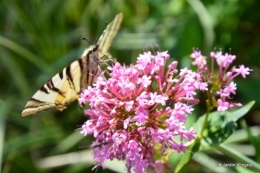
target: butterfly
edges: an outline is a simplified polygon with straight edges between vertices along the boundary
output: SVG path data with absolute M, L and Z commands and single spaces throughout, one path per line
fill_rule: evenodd
M 43 85 L 29 100 L 25 106 L 22 112 L 21 116 L 24 117 L 32 115 L 44 111 L 55 108 L 60 111 L 66 109 L 69 104 L 74 101 L 78 98 L 81 91 L 94 83 L 98 75 L 99 69 L 99 60 L 105 56 L 109 56 L 108 49 L 110 48 L 111 44 L 119 29 L 123 18 L 123 14 L 119 12 L 115 17 L 112 22 L 109 23 L 98 40 L 97 44 L 89 46 L 87 49 L 85 49 L 81 57 L 73 62 L 58 73 Z

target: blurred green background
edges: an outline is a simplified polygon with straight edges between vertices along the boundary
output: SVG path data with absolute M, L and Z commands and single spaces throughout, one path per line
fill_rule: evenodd
M 247 79 L 238 78 L 236 81 L 238 85 L 237 95 L 234 99 L 244 104 L 252 100 L 256 101 L 254 108 L 244 117 L 249 126 L 258 128 L 260 123 L 260 76 L 259 72 L 260 60 L 260 12 L 259 14 L 260 0 L 213 0 L 209 1 L 189 0 L 175 0 L 155 1 L 151 0 L 131 1 L 114 0 L 109 1 L 103 0 L 57 0 L 53 1 L 33 0 L 22 1 L 12 0 L 1 0 L 0 5 L 0 70 L 0 157 L 1 169 L 2 173 L 25 172 L 59 172 L 63 173 L 78 172 L 90 172 L 92 160 L 88 148 L 92 140 L 91 136 L 85 137 L 74 130 L 81 126 L 87 119 L 83 114 L 76 102 L 62 113 L 55 110 L 46 112 L 34 116 L 21 119 L 20 115 L 27 101 L 45 82 L 75 59 L 79 58 L 85 48 L 90 44 L 79 39 L 85 36 L 91 43 L 95 43 L 106 26 L 106 22 L 110 22 L 117 13 L 123 12 L 124 16 L 121 28 L 110 50 L 110 54 L 121 62 L 128 64 L 135 62 L 137 55 L 145 50 L 168 50 L 172 58 L 179 59 L 179 67 L 190 66 L 189 55 L 194 47 L 202 50 L 203 55 L 208 56 L 210 51 L 221 49 L 225 52 L 230 52 L 238 57 L 234 65 L 243 64 L 254 70 Z M 204 172 L 211 172 L 203 164 L 206 160 L 192 160 L 183 171 Z M 249 141 L 243 141 L 248 146 L 237 150 L 258 161 Z M 217 160 L 224 160 L 231 161 L 223 155 L 208 153 Z M 201 106 L 194 113 L 200 115 L 206 110 Z M 111 162 L 106 165 L 113 167 L 119 167 L 120 163 Z M 96 172 L 114 172 L 100 168 Z

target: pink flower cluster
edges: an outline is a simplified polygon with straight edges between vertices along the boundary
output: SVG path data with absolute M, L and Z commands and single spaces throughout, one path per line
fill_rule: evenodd
M 234 60 L 236 59 L 236 55 L 227 54 L 229 53 L 222 54 L 222 51 L 216 52 L 211 52 L 210 56 L 211 56 L 212 60 L 211 67 L 209 68 L 206 62 L 206 57 L 201 55 L 201 52 L 197 50 L 194 50 L 192 54 L 190 56 L 195 59 L 192 63 L 192 64 L 198 67 L 198 71 L 203 77 L 203 81 L 207 81 L 210 84 L 209 89 L 211 92 L 208 94 L 214 98 L 215 99 L 211 99 L 212 105 L 217 105 L 217 110 L 220 111 L 225 111 L 236 106 L 241 107 L 242 105 L 241 103 L 237 103 L 231 102 L 232 95 L 236 95 L 236 88 L 237 90 L 236 84 L 232 80 L 239 75 L 242 75 L 243 78 L 250 74 L 248 73 L 253 70 L 245 67 L 244 65 L 240 65 L 239 68 L 234 67 L 229 71 L 228 72 L 229 67 Z M 216 60 L 218 67 L 217 71 L 219 72 L 216 76 L 214 73 L 214 64 L 215 60 Z
M 170 148 L 178 152 L 185 152 L 186 148 L 185 142 L 190 141 L 196 138 L 196 132 L 191 128 L 186 131 L 185 126 L 187 115 L 193 111 L 193 105 L 199 103 L 198 99 L 194 98 L 197 90 L 208 91 L 208 83 L 204 82 L 200 72 L 195 72 L 186 68 L 180 70 L 180 74 L 176 68 L 178 61 L 173 61 L 167 67 L 166 64 L 170 57 L 167 52 L 158 52 L 153 56 L 150 51 L 138 56 L 137 64 L 129 67 L 123 66 L 118 63 L 107 69 L 110 71 L 108 80 L 102 73 L 98 78 L 94 87 L 89 87 L 80 94 L 79 103 L 87 104 L 91 107 L 84 112 L 91 118 L 83 124 L 81 133 L 85 135 L 93 135 L 95 140 L 91 146 L 95 148 L 93 155 L 98 165 L 103 166 L 103 162 L 107 159 L 114 159 L 125 160 L 128 173 L 132 169 L 138 173 L 146 172 L 147 168 L 154 170 L 158 162 L 154 159 L 155 149 L 155 145 L 161 145 L 161 154 L 165 154 L 166 149 Z

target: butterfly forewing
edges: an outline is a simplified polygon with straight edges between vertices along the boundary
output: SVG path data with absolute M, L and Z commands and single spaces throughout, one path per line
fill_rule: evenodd
M 67 108 L 70 103 L 77 99 L 80 92 L 85 88 L 90 85 L 94 83 L 98 74 L 99 66 L 99 59 L 106 55 L 109 55 L 107 51 L 111 45 L 114 38 L 121 24 L 123 18 L 123 14 L 119 12 L 115 17 L 113 21 L 109 23 L 103 33 L 100 37 L 97 44 L 91 46 L 84 51 L 81 58 L 73 62 L 68 66 L 58 73 L 39 89 L 32 97 L 27 103 L 21 115 L 23 117 L 31 115 L 54 108 L 61 111 Z
M 113 40 L 117 33 L 118 29 L 119 29 L 123 18 L 123 14 L 121 13 L 120 13 L 116 15 L 113 21 L 114 22 L 109 23 L 106 28 L 103 32 L 103 33 L 99 39 L 97 44 L 100 46 L 100 50 L 99 55 L 101 57 L 103 57 L 105 53 L 107 53 L 111 45 Z M 110 32 L 112 31 L 117 31 L 115 32 Z

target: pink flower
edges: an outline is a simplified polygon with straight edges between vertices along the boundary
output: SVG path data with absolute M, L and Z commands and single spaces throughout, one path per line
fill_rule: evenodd
M 172 145 L 171 143 L 171 147 L 177 151 L 178 153 L 183 152 L 186 150 L 186 146 L 182 145 L 184 144 L 173 143 Z
M 242 75 L 244 79 L 246 76 L 247 75 L 249 75 L 249 71 L 252 71 L 252 69 L 249 69 L 247 66 L 246 69 L 244 65 L 240 65 L 240 67 L 236 69 L 235 68 L 235 72 L 236 72 Z
M 217 104 L 218 102 L 218 111 L 226 111 L 229 107 L 229 102 L 222 101 L 221 99 L 218 99 Z
M 236 57 L 227 53 L 223 55 L 221 51 L 217 52 L 211 52 L 210 56 L 212 61 L 209 68 L 206 62 L 207 58 L 201 55 L 201 51 L 195 50 L 191 55 L 194 60 L 192 64 L 197 66 L 197 72 L 193 71 L 187 68 L 181 69 L 179 73 L 177 68 L 178 62 L 174 61 L 166 65 L 170 57 L 167 51 L 163 52 L 157 52 L 155 56 L 150 52 L 145 52 L 137 57 L 137 64 L 128 67 L 117 63 L 108 68 L 108 79 L 102 72 L 98 77 L 93 87 L 89 87 L 80 94 L 79 102 L 85 104 L 89 104 L 90 108 L 84 111 L 89 117 L 89 120 L 83 124 L 81 133 L 85 135 L 93 135 L 95 140 L 92 144 L 94 151 L 93 155 L 96 161 L 97 165 L 103 166 L 103 162 L 107 159 L 117 159 L 126 161 L 126 168 L 129 173 L 132 169 L 138 173 L 146 172 L 148 168 L 155 170 L 165 171 L 170 169 L 166 163 L 153 157 L 155 153 L 158 153 L 155 148 L 159 148 L 162 155 L 166 154 L 167 148 L 179 152 L 185 152 L 187 147 L 185 142 L 194 140 L 198 136 L 192 127 L 188 131 L 185 127 L 187 116 L 192 113 L 194 105 L 199 103 L 199 99 L 195 98 L 198 91 L 207 91 L 209 105 L 217 107 L 217 111 L 224 111 L 237 106 L 242 106 L 242 104 L 231 102 L 232 96 L 236 94 L 237 85 L 232 81 L 235 77 L 241 74 L 243 78 L 252 70 L 241 65 L 239 68 L 233 68 L 229 71 L 229 67 Z M 215 59 L 218 66 L 218 70 L 213 69 Z M 213 72 L 217 70 L 217 75 Z
M 143 77 L 138 79 L 137 83 L 140 84 L 144 85 L 142 86 L 146 88 L 149 86 L 150 86 L 151 82 L 150 78 L 151 80 L 151 76 L 147 77 L 149 76 L 144 75 Z
M 133 117 L 133 120 L 137 122 L 136 123 L 137 125 L 141 125 L 145 123 L 145 121 L 149 119 L 148 115 L 148 111 L 141 106 L 139 106 L 137 107 L 135 113 L 137 115 Z
M 234 103 L 231 101 L 232 95 L 236 95 L 236 83 L 232 81 L 236 76 L 241 75 L 244 79 L 252 69 L 247 68 L 243 65 L 240 65 L 239 68 L 232 68 L 231 71 L 228 71 L 230 66 L 236 58 L 237 56 L 226 53 L 222 55 L 222 51 L 216 52 L 210 52 L 210 56 L 212 59 L 211 67 L 209 67 L 203 63 L 203 69 L 199 61 L 202 56 L 199 50 L 194 50 L 190 56 L 195 59 L 192 64 L 198 67 L 198 73 L 201 74 L 199 79 L 200 83 L 194 83 L 195 87 L 201 90 L 208 90 L 207 86 L 206 83 L 209 83 L 211 85 L 209 99 L 211 101 L 211 105 L 218 105 L 218 111 L 225 111 L 236 106 L 243 106 L 239 103 Z M 216 60 L 218 65 L 218 69 L 214 69 L 214 59 Z M 189 70 L 185 69 L 185 73 L 190 73 Z M 218 74 L 214 74 L 214 70 L 218 72 Z M 202 81 L 206 82 L 204 84 Z M 194 94 L 193 92 L 189 94 Z
M 200 68 L 202 68 L 207 64 L 206 57 L 201 55 L 201 52 L 197 50 L 193 50 L 195 51 L 189 56 L 192 58 L 194 58 L 194 62 L 193 60 L 192 64 L 198 66 Z
M 89 109 L 85 110 L 85 114 L 89 116 L 89 120 L 82 126 L 82 134 L 94 135 L 95 139 L 91 147 L 95 147 L 93 154 L 97 164 L 103 167 L 103 162 L 107 159 L 117 159 L 126 161 L 126 167 L 129 173 L 132 168 L 135 172 L 140 173 L 145 172 L 148 168 L 155 169 L 156 161 L 152 155 L 156 152 L 154 146 L 155 142 L 162 147 L 161 153 L 163 154 L 168 147 L 179 152 L 185 152 L 186 147 L 184 141 L 190 141 L 196 138 L 196 132 L 192 129 L 186 130 L 184 124 L 188 115 L 192 113 L 193 109 L 192 106 L 198 103 L 194 97 L 196 94 L 196 90 L 207 90 L 207 83 L 201 80 L 200 74 L 187 69 L 181 70 L 181 74 L 178 76 L 177 61 L 171 62 L 166 71 L 166 64 L 170 57 L 167 52 L 158 52 L 154 56 L 150 52 L 146 52 L 137 58 L 137 64 L 129 67 L 123 66 L 116 62 L 114 66 L 108 68 L 110 77 L 106 79 L 102 73 L 98 78 L 94 87 L 89 87 L 80 94 L 79 102 L 91 105 Z M 177 143 L 174 139 L 175 136 L 182 140 Z

